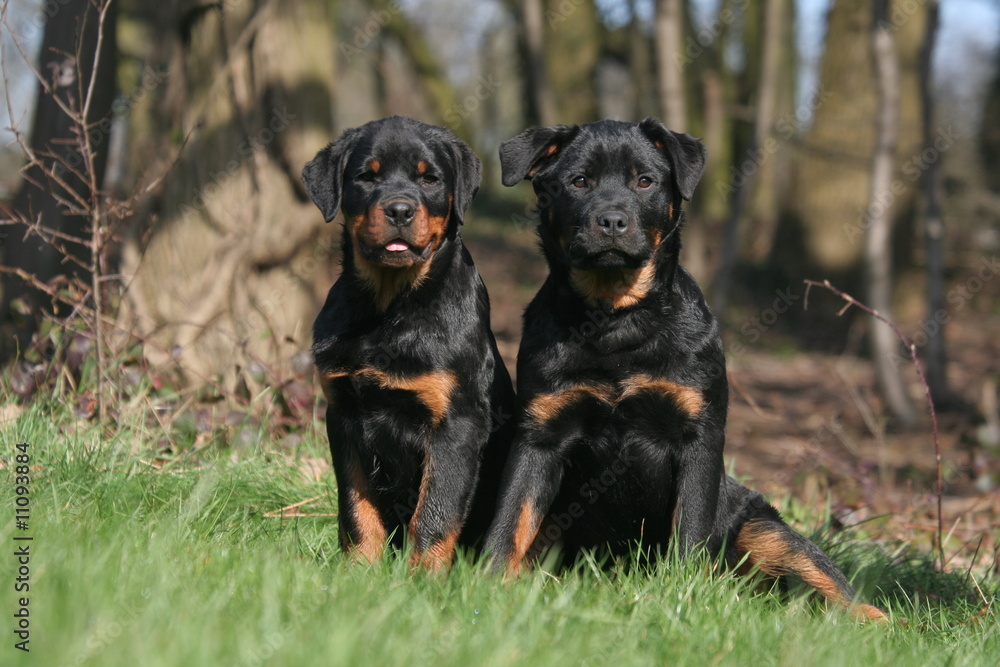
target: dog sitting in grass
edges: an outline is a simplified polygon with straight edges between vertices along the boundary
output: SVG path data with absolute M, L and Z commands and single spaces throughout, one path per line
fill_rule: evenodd
M 611 121 L 529 129 L 500 147 L 503 184 L 509 186 L 530 179 L 539 198 L 539 233 L 550 274 L 526 312 L 517 368 L 517 394 L 523 408 L 503 481 L 498 513 L 485 543 L 495 567 L 515 574 L 524 564 L 548 518 L 566 555 L 600 547 L 620 556 L 640 545 L 658 552 L 672 541 L 682 555 L 704 546 L 740 569 L 798 578 L 858 617 L 882 620 L 887 616 L 875 606 L 857 603 L 848 580 L 820 548 L 790 528 L 766 499 L 726 475 L 722 464 L 729 390 L 719 327 L 693 278 L 679 264 L 682 201 L 690 199 L 705 166 L 705 149 L 698 140 L 669 130 L 653 118 L 637 123 Z
M 406 528 L 413 546 L 413 563 L 437 571 L 449 566 L 456 543 L 476 543 L 488 528 L 511 435 L 510 417 L 515 409 L 513 389 L 490 328 L 489 298 L 459 232 L 480 183 L 481 163 L 468 146 L 446 130 L 403 117 L 391 117 L 349 130 L 307 164 L 302 174 L 306 189 L 328 222 L 343 211 L 343 269 L 315 322 L 313 354 L 328 404 L 326 421 L 339 497 L 340 542 L 344 551 L 369 562 L 379 557 L 389 539 L 401 546 Z

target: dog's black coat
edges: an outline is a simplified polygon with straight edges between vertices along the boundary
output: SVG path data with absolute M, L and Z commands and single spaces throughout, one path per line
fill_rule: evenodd
M 485 544 L 497 567 L 517 572 L 529 552 L 557 540 L 567 556 L 596 546 L 621 555 L 639 544 L 658 550 L 674 539 L 683 554 L 702 544 L 735 565 L 748 553 L 748 562 L 771 574 L 795 574 L 841 605 L 851 603 L 854 593 L 843 575 L 819 548 L 790 529 L 767 501 L 724 474 L 723 457 L 728 394 L 724 354 L 717 324 L 693 278 L 678 264 L 682 200 L 690 198 L 705 165 L 702 143 L 648 118 L 640 124 L 613 121 L 530 129 L 499 148 L 505 186 L 530 178 L 538 197 L 540 238 L 551 272 L 525 313 L 517 376 L 521 416 L 502 485 L 500 507 Z M 881 611 L 864 604 L 861 615 L 879 618 Z
M 390 534 L 401 543 L 404 525 L 409 527 L 416 560 L 435 570 L 449 564 L 456 539 L 468 544 L 483 535 L 494 510 L 497 486 L 509 444 L 514 401 L 513 389 L 490 328 L 489 302 L 486 289 L 461 239 L 459 225 L 480 184 L 481 163 L 465 144 L 446 130 L 403 117 L 391 117 L 347 131 L 306 166 L 302 176 L 307 190 L 328 221 L 344 211 L 343 269 L 315 323 L 313 353 L 328 402 L 327 427 L 339 492 L 341 541 L 345 551 L 355 550 L 368 561 L 377 557 Z

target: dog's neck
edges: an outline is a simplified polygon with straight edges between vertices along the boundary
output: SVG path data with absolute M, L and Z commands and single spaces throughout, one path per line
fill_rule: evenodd
M 635 305 L 648 295 L 654 284 L 656 272 L 655 256 L 638 269 L 605 269 L 583 270 L 574 268 L 570 268 L 570 280 L 576 290 L 590 306 L 607 306 L 614 310 Z
M 680 241 L 680 218 L 673 220 L 673 228 L 658 245 L 652 257 L 638 269 L 599 269 L 585 270 L 573 268 L 568 268 L 568 277 L 570 282 L 589 307 L 598 307 L 612 311 L 636 305 L 656 291 L 668 294 L 672 291 L 675 274 L 679 265 Z
M 343 272 L 352 274 L 361 284 L 365 291 L 371 295 L 373 304 L 379 313 L 385 313 L 396 298 L 408 292 L 418 289 L 431 275 L 433 265 L 449 262 L 459 238 L 446 236 L 439 247 L 425 262 L 408 267 L 399 268 L 379 266 L 362 257 L 361 251 L 345 231 L 344 246 L 345 250 Z

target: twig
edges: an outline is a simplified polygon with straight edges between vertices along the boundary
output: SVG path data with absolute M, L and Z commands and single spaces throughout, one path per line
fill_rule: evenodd
M 104 388 L 104 376 L 107 372 L 104 345 L 105 338 L 101 318 L 104 308 L 101 280 L 103 265 L 102 259 L 104 246 L 102 205 L 97 180 L 91 134 L 86 127 L 88 120 L 96 81 L 100 72 L 100 63 L 106 16 L 112 0 L 105 0 L 99 10 L 94 60 L 79 122 L 83 128 L 83 150 L 87 166 L 88 185 L 91 198 L 91 274 L 94 309 L 98 315 L 94 322 L 96 343 L 95 347 L 97 367 L 96 380 L 96 390 L 99 420 L 103 423 L 107 416 L 107 404 Z
M 966 572 L 966 576 L 970 576 L 973 566 L 974 566 L 986 535 L 981 533 L 977 547 L 970 562 L 969 568 Z M 963 549 L 968 543 L 967 541 L 965 546 L 963 544 Z
M 886 455 L 885 429 L 878 421 L 872 409 L 846 375 L 841 368 L 835 367 L 836 372 L 853 400 L 858 411 L 869 431 L 875 439 L 878 452 L 880 482 L 883 486 L 887 485 L 888 475 L 888 465 Z
M 111 0 L 104 0 L 103 4 L 99 6 L 99 12 L 97 28 L 98 30 L 95 52 L 95 58 L 92 66 L 91 76 L 88 83 L 88 88 L 85 95 L 81 115 L 86 125 L 93 96 L 99 68 L 101 47 L 104 39 L 104 30 L 107 12 L 110 7 Z M 89 133 L 85 132 L 85 136 L 89 136 Z M 84 125 L 85 130 L 89 128 Z
M 262 515 L 265 518 L 284 518 L 290 516 L 333 516 L 329 514 L 314 514 L 304 515 L 297 512 L 292 513 L 291 510 L 296 510 L 300 507 L 311 503 L 330 495 L 331 493 L 327 492 L 295 503 L 278 509 L 267 512 Z
M 731 375 L 728 379 L 730 386 L 742 397 L 758 416 L 772 421 L 778 419 L 775 415 L 766 413 L 748 392 L 744 389 L 739 381 Z
M 992 602 L 986 597 L 978 583 L 974 575 L 972 575 L 970 570 L 970 577 L 974 584 L 982 599 L 986 606 L 982 612 L 986 612 L 992 608 Z
M 945 571 L 946 563 L 943 545 L 943 522 L 942 505 L 943 491 L 941 453 L 936 412 L 929 385 L 918 357 L 915 344 L 910 341 L 894 323 L 880 313 L 835 287 L 827 280 L 821 282 L 805 280 L 807 286 L 804 304 L 807 309 L 809 290 L 814 286 L 825 288 L 847 302 L 837 315 L 843 315 L 853 304 L 889 326 L 906 348 L 913 363 L 920 382 L 923 388 L 930 415 L 936 463 L 937 529 L 936 539 L 941 571 Z

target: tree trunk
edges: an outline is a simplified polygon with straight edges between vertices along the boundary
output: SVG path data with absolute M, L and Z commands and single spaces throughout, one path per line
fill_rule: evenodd
M 664 115 L 663 120 L 668 128 L 677 132 L 685 132 L 687 127 L 687 117 L 685 93 L 683 59 L 683 0 L 656 0 L 654 22 L 654 38 L 660 107 Z
M 722 0 L 719 4 L 717 18 L 722 28 L 711 43 L 702 45 L 688 11 L 684 23 L 685 40 L 683 54 L 685 74 L 692 100 L 697 100 L 703 112 L 689 117 L 689 132 L 702 138 L 707 152 L 706 166 L 701 188 L 687 207 L 687 219 L 692 222 L 685 229 L 682 257 L 685 266 L 700 284 L 708 285 L 713 277 L 710 259 L 716 256 L 718 249 L 717 237 L 727 210 L 726 202 L 718 189 L 730 180 L 729 168 L 733 151 L 733 128 L 736 123 L 732 110 L 734 95 L 734 75 L 723 54 L 732 28 L 731 21 L 722 21 L 721 17 L 730 15 L 736 11 L 733 0 Z
M 82 239 L 90 238 L 90 222 L 87 216 L 72 214 L 56 199 L 93 201 L 98 193 L 91 192 L 85 174 L 86 161 L 81 150 L 78 123 L 60 107 L 57 99 L 74 111 L 80 112 L 92 78 L 94 87 L 87 118 L 93 155 L 92 163 L 97 187 L 101 187 L 107 159 L 111 125 L 111 113 L 116 87 L 117 48 L 116 44 L 117 2 L 112 2 L 105 16 L 101 52 L 97 53 L 99 11 L 90 0 L 66 0 L 46 23 L 37 69 L 45 79 L 49 88 L 40 87 L 32 127 L 30 149 L 49 167 L 61 171 L 62 185 L 53 181 L 38 167 L 29 168 L 12 204 L 12 214 L 32 221 L 39 220 L 43 228 Z M 4 266 L 22 269 L 44 283 L 62 275 L 86 282 L 90 279 L 88 249 L 79 244 L 65 242 L 63 251 L 36 235 L 26 235 L 26 226 L 16 225 L 4 230 L 9 235 L 3 247 Z M 12 327 L 21 346 L 28 342 L 38 326 L 37 315 L 51 309 L 44 295 L 27 285 L 18 277 L 4 274 L 0 321 L 6 331 L 12 326 L 11 305 L 20 300 L 32 313 Z M 0 349 L 0 360 L 16 351 L 5 348 L 12 337 L 4 334 Z M 71 255 L 77 261 L 66 261 L 65 254 Z
M 736 265 L 739 246 L 739 231 L 748 199 L 768 153 L 763 150 L 768 147 L 775 118 L 781 49 L 782 20 L 786 13 L 786 0 L 765 0 L 762 20 L 760 69 L 757 90 L 753 132 L 750 144 L 745 154 L 746 160 L 736 160 L 736 169 L 741 178 L 740 182 L 732 184 L 735 190 L 729 192 L 729 210 L 724 229 L 722 247 L 713 287 L 712 306 L 718 316 L 724 317 L 727 310 L 731 276 Z
M 401 12 L 397 12 L 385 26 L 386 33 L 394 37 L 398 40 L 406 61 L 400 69 L 406 69 L 407 63 L 412 68 L 404 94 L 408 97 L 412 97 L 412 88 L 421 88 L 425 93 L 427 104 L 433 116 L 442 119 L 452 131 L 466 139 L 470 139 L 466 118 L 467 113 L 458 102 L 454 89 L 445 74 L 433 51 L 421 32 Z M 393 7 L 397 5 L 389 0 L 377 0 L 373 4 L 381 11 L 391 14 Z
M 981 115 L 981 121 L 977 139 L 982 166 L 983 178 L 987 187 L 994 193 L 1000 193 L 1000 50 L 993 62 L 994 76 L 986 92 Z
M 687 115 L 688 82 L 686 65 L 692 64 L 685 49 L 684 34 L 692 31 L 685 16 L 683 0 L 656 0 L 654 7 L 653 28 L 656 86 L 662 120 L 669 129 L 680 132 L 692 132 Z M 724 104 L 721 95 L 718 70 L 710 65 L 699 63 L 703 79 L 695 89 L 703 92 L 705 105 L 704 126 L 704 137 L 707 153 L 706 172 L 702 182 L 710 182 L 713 169 L 722 155 L 718 141 L 713 145 L 712 138 L 719 139 L 724 133 L 722 125 L 713 123 L 724 118 Z M 697 218 L 696 222 L 686 227 L 684 234 L 683 263 L 697 280 L 703 281 L 708 275 L 705 217 L 701 214 L 708 199 L 707 188 L 688 208 L 690 218 Z M 716 56 L 717 43 L 709 46 L 711 56 Z
M 939 197 L 940 181 L 939 160 L 930 160 L 923 175 L 924 212 L 927 286 L 928 322 L 935 322 L 936 328 L 928 334 L 925 354 L 927 367 L 926 374 L 932 398 L 939 410 L 946 409 L 954 400 L 947 381 L 947 363 L 945 330 L 947 309 L 945 291 L 944 260 L 944 244 L 945 230 Z M 928 4 L 928 17 L 925 40 L 921 56 L 921 103 L 923 114 L 923 131 L 925 150 L 935 151 L 934 144 L 936 138 L 932 74 L 932 59 L 938 31 L 940 6 L 938 0 L 931 0 Z
M 819 69 L 818 89 L 807 107 L 812 112 L 809 127 L 796 147 L 790 178 L 790 194 L 782 211 L 768 265 L 778 287 L 801 285 L 803 279 L 827 279 L 849 293 L 864 294 L 864 248 L 871 181 L 871 168 L 875 145 L 875 119 L 878 105 L 872 62 L 872 4 L 866 0 L 839 0 L 829 6 L 825 45 Z M 890 207 L 895 266 L 899 272 L 911 259 L 917 183 L 903 168 L 906 163 L 918 160 L 922 147 L 917 69 L 919 47 L 923 40 L 925 5 L 898 0 L 900 9 L 891 13 L 891 30 L 900 71 L 900 107 L 893 187 L 884 203 Z M 838 317 L 835 309 L 811 309 L 806 315 L 799 310 L 789 316 L 789 324 L 795 326 L 805 344 L 824 349 L 841 349 L 856 314 Z
M 657 97 L 657 87 L 653 62 L 653 44 L 646 30 L 646 24 L 639 16 L 639 0 L 631 0 L 630 5 L 631 20 L 628 29 L 629 45 L 627 57 L 628 64 L 634 84 L 633 111 L 631 118 L 638 121 L 641 116 L 648 115 L 647 110 L 653 106 Z
M 872 69 L 871 40 L 864 37 L 870 34 L 872 8 L 868 0 L 840 0 L 832 5 L 828 17 L 827 38 L 820 68 L 818 97 L 812 102 L 813 110 L 810 128 L 804 139 L 795 174 L 793 205 L 789 213 L 796 229 L 787 229 L 785 236 L 794 235 L 799 243 L 776 248 L 775 266 L 794 266 L 796 274 L 849 280 L 857 275 L 864 233 L 863 219 L 869 188 L 871 158 L 875 143 L 873 119 L 876 115 L 877 101 Z M 908 102 L 900 109 L 899 141 L 896 156 L 900 166 L 922 150 L 919 111 L 918 99 L 917 56 L 922 42 L 925 10 L 921 8 L 893 28 L 895 47 L 899 59 L 901 97 Z M 911 210 L 915 191 L 904 178 L 906 189 L 900 196 L 893 195 L 894 208 L 899 216 Z
M 258 362 L 275 371 L 311 343 L 311 321 L 332 278 L 327 269 L 337 253 L 337 226 L 327 226 L 303 192 L 299 176 L 302 166 L 332 139 L 332 91 L 339 51 L 332 18 L 320 2 L 258 2 L 169 5 L 160 9 L 170 15 L 149 19 L 181 27 L 181 34 L 153 29 L 166 43 L 160 50 L 170 60 L 168 83 L 156 90 L 150 108 L 153 137 L 174 137 L 173 145 L 149 145 L 137 134 L 137 171 L 157 176 L 163 171 L 161 155 L 177 161 L 158 185 L 150 210 L 133 227 L 123 253 L 122 273 L 130 279 L 122 320 L 144 337 L 146 355 L 154 365 L 175 370 L 182 380 L 195 384 L 222 379 L 224 387 L 231 387 L 236 366 Z M 367 43 L 355 42 L 362 50 L 350 66 L 367 68 Z
M 766 261 L 771 254 L 783 203 L 788 198 L 794 142 L 798 139 L 799 124 L 796 112 L 796 99 L 798 63 L 797 50 L 794 45 L 796 8 L 795 3 L 783 0 L 784 8 L 773 38 L 779 43 L 776 68 L 773 117 L 774 121 L 770 133 L 773 144 L 765 147 L 765 153 L 757 175 L 753 195 L 748 204 L 753 224 L 745 252 L 748 262 L 758 265 Z
M 545 33 L 544 0 L 525 0 L 521 5 L 518 14 L 522 28 L 523 54 L 526 86 L 528 90 L 526 115 L 528 124 L 548 126 L 558 123 L 556 105 L 548 79 L 545 52 Z
M 599 120 L 597 98 L 594 92 L 597 86 L 596 75 L 598 64 L 606 38 L 603 25 L 598 19 L 594 0 L 546 0 L 544 18 L 545 36 L 543 46 L 548 85 L 554 103 L 555 115 L 554 123 L 584 123 Z
M 876 131 L 876 148 L 873 161 L 870 196 L 866 214 L 865 259 L 868 286 L 867 305 L 892 320 L 892 256 L 890 238 L 891 207 L 886 203 L 891 195 L 894 161 L 898 136 L 900 82 L 898 65 L 888 22 L 888 0 L 874 0 L 871 32 L 878 100 Z M 872 351 L 878 384 L 887 406 L 894 418 L 906 428 L 916 424 L 916 414 L 910 401 L 896 362 L 899 358 L 899 341 L 889 327 L 873 321 L 871 331 Z

